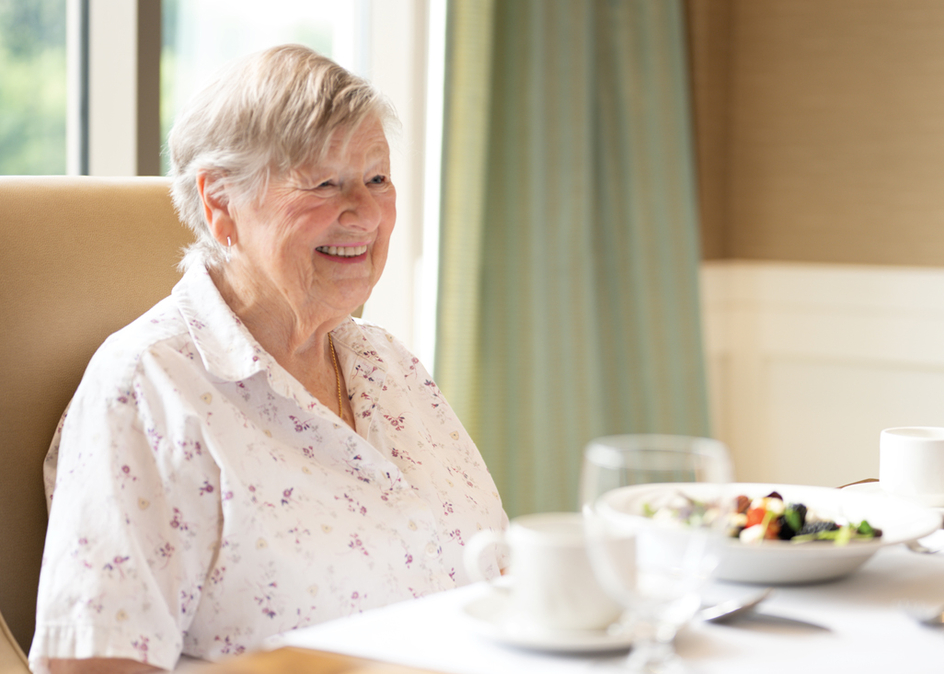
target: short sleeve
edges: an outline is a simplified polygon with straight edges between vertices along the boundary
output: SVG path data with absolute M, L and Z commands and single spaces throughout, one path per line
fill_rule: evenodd
M 195 611 L 206 575 L 218 548 L 221 523 L 218 468 L 204 446 L 199 421 L 173 389 L 159 358 L 145 354 L 124 386 L 107 383 L 116 379 L 97 355 L 78 390 L 53 440 L 50 461 L 58 454 L 38 596 L 37 627 L 29 659 L 35 671 L 45 671 L 47 658 L 115 657 L 133 659 L 172 670 L 182 650 L 183 636 Z

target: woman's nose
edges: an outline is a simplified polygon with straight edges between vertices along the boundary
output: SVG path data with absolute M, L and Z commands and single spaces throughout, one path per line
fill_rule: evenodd
M 381 208 L 376 197 L 367 185 L 361 184 L 356 184 L 348 187 L 345 196 L 345 206 L 339 217 L 339 221 L 342 226 L 358 229 L 365 231 L 371 231 L 379 225 L 381 218 Z

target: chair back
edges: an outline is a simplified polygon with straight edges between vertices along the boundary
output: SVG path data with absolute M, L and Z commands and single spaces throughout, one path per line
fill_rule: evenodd
M 0 176 L 0 383 L 0 618 L 0 674 L 4 671 L 4 634 L 11 634 L 23 652 L 29 649 L 34 630 L 37 588 L 47 520 L 42 473 L 43 460 L 59 419 L 76 388 L 92 354 L 108 335 L 125 325 L 168 294 L 180 276 L 176 269 L 182 247 L 192 240 L 192 232 L 179 222 L 169 196 L 168 178 L 103 178 L 52 176 Z M 10 628 L 3 632 L 3 617 Z

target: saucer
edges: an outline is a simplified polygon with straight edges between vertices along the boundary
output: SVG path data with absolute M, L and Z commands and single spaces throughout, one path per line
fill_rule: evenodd
M 492 591 L 463 605 L 463 612 L 477 633 L 487 638 L 506 645 L 537 651 L 564 653 L 594 653 L 629 649 L 632 644 L 631 634 L 623 633 L 611 634 L 604 630 L 565 630 L 545 629 L 526 624 L 512 612 L 509 598 L 506 594 Z
M 848 485 L 842 488 L 843 491 L 850 491 L 858 493 L 892 496 L 883 490 L 880 482 L 867 482 L 863 483 L 856 483 Z M 934 506 L 923 506 L 942 515 L 944 515 L 944 507 Z

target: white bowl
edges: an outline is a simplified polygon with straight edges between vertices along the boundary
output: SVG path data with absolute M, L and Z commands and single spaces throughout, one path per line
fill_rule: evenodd
M 827 541 L 798 543 L 776 540 L 764 541 L 758 544 L 745 544 L 734 538 L 722 539 L 718 550 L 719 561 L 715 574 L 716 579 L 753 584 L 795 584 L 819 582 L 840 578 L 854 571 L 882 547 L 916 540 L 932 533 L 943 526 L 941 513 L 916 503 L 884 494 L 855 492 L 825 487 L 754 483 L 737 483 L 726 486 L 731 490 L 731 498 L 742 493 L 750 498 L 763 497 L 773 491 L 780 493 L 786 503 L 801 503 L 825 518 L 843 517 L 854 523 L 866 519 L 872 526 L 882 530 L 882 536 L 868 541 L 851 541 L 843 546 Z M 650 503 L 668 490 L 679 491 L 697 499 L 714 486 L 695 483 L 651 484 L 620 488 L 603 496 L 603 500 L 614 511 L 631 515 L 641 514 L 644 504 Z

